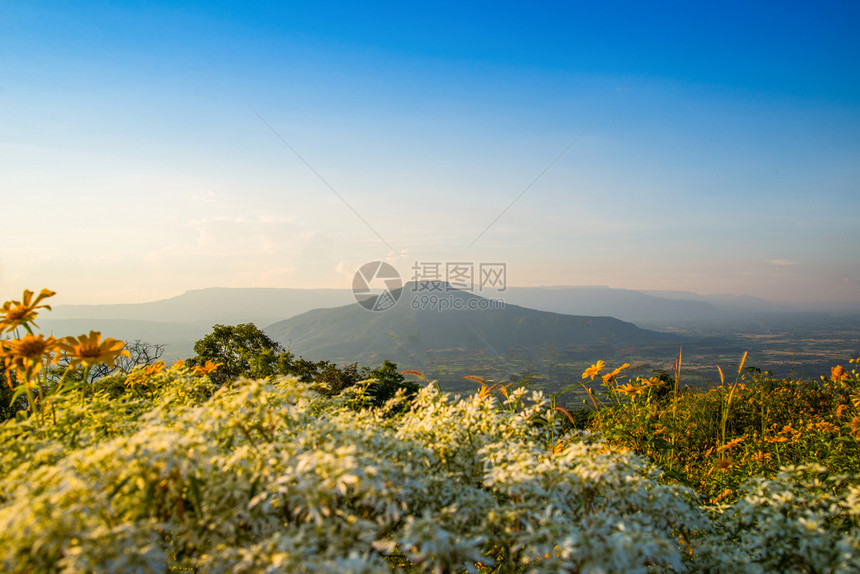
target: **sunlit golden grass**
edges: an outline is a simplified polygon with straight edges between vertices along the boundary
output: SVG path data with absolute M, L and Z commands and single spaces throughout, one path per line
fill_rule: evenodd
M 857 471 L 860 452 L 860 377 L 856 368 L 850 372 L 839 366 L 832 368 L 831 376 L 815 381 L 774 378 L 745 367 L 748 358 L 745 353 L 738 366 L 735 381 L 727 387 L 722 369 L 718 368 L 719 385 L 709 389 L 680 389 L 672 396 L 654 400 L 642 378 L 604 386 L 602 407 L 593 411 L 590 428 L 600 432 L 613 444 L 631 449 L 652 459 L 664 469 L 667 477 L 693 487 L 716 502 L 732 499 L 741 485 L 752 477 L 773 477 L 783 466 L 816 463 L 835 473 Z M 595 374 L 598 363 L 585 371 L 584 376 Z

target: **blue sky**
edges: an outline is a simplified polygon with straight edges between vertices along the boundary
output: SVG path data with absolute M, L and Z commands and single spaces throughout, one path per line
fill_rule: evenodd
M 860 35 L 860 4 L 841 1 L 813 7 L 803 3 L 701 3 L 441 2 L 185 3 L 151 2 L 11 2 L 0 5 L 0 175 L 6 240 L 0 244 L 0 286 L 9 298 L 25 288 L 58 290 L 57 303 L 146 301 L 208 286 L 348 287 L 354 271 L 366 261 L 387 259 L 408 279 L 414 262 L 506 262 L 510 285 L 605 285 L 624 288 L 746 294 L 782 301 L 860 301 Z M 368 227 L 328 186 L 362 216 Z

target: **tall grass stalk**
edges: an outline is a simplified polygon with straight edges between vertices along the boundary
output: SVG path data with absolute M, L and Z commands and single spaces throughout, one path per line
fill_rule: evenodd
M 721 445 L 726 445 L 726 433 L 727 421 L 733 396 L 738 385 L 741 379 L 741 374 L 749 352 L 745 352 L 739 365 L 737 372 L 736 379 L 728 395 L 721 417 Z M 721 386 L 725 384 L 724 375 L 722 369 L 718 366 L 717 368 L 719 372 L 721 382 Z
M 679 354 L 674 366 L 675 381 L 673 403 L 673 409 L 672 413 L 673 427 L 671 442 L 673 450 L 674 450 L 677 438 L 677 408 L 679 395 L 682 352 L 682 345 L 679 349 Z
M 675 419 L 677 414 L 678 397 L 679 393 L 680 379 L 681 370 L 682 354 L 682 346 L 679 349 L 679 355 L 676 361 L 674 366 L 675 382 L 673 404 L 673 419 Z
M 759 378 L 760 394 L 760 400 L 761 422 L 761 440 L 762 445 L 764 440 L 766 427 L 765 414 L 765 409 L 764 394 L 765 386 L 763 378 Z

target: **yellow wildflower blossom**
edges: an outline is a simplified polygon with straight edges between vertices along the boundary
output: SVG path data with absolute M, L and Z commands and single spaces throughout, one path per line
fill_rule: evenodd
M 653 388 L 657 388 L 662 386 L 666 384 L 666 383 L 657 377 L 651 377 L 647 379 L 640 379 L 641 382 L 647 387 Z
M 642 393 L 645 389 L 645 387 L 637 387 L 631 384 L 628 384 L 617 388 L 618 392 L 627 396 L 632 397 Z
M 202 375 L 207 375 L 215 371 L 219 366 L 223 365 L 223 362 L 215 363 L 211 360 L 207 360 L 205 364 L 201 366 L 201 365 L 194 366 L 192 369 L 195 374 Z
M 733 494 L 733 490 L 729 489 L 725 489 L 721 494 L 714 498 L 713 502 L 719 502 L 724 499 L 732 495 Z
M 131 357 L 129 351 L 125 349 L 125 342 L 108 337 L 103 342 L 99 331 L 90 331 L 89 335 L 81 335 L 76 338 L 72 336 L 66 337 L 60 342 L 61 347 L 70 357 L 69 368 L 73 368 L 78 365 L 82 365 L 86 367 L 101 363 L 113 367 L 117 356 Z
M 613 383 L 618 375 L 619 375 L 621 371 L 629 367 L 629 363 L 624 363 L 622 366 L 607 374 L 603 376 L 603 382 L 607 385 Z
M 603 368 L 604 364 L 604 360 L 599 360 L 597 363 L 592 365 L 587 369 L 583 372 L 582 377 L 584 379 L 589 378 L 593 380 L 595 376 L 597 376 Z
M 19 326 L 24 326 L 29 332 L 29 326 L 34 320 L 38 314 L 36 309 L 44 308 L 50 310 L 52 308 L 48 305 L 38 305 L 42 300 L 56 294 L 55 292 L 44 288 L 33 300 L 34 292 L 29 290 L 24 290 L 21 301 L 13 300 L 4 302 L 0 311 L 4 316 L 0 323 L 0 333 L 13 330 Z
M 58 356 L 53 354 L 60 348 L 59 342 L 52 336 L 45 338 L 43 334 L 34 335 L 28 334 L 21 338 L 0 342 L 0 355 L 4 359 L 7 381 L 11 385 L 10 372 L 14 370 L 20 373 L 24 379 L 29 380 L 40 371 L 47 358 L 47 364 L 56 363 Z
M 142 369 L 135 369 L 130 373 L 129 373 L 124 382 L 125 385 L 130 388 L 134 387 L 138 385 L 145 385 L 147 381 L 147 377 L 143 375 Z
M 813 426 L 818 429 L 824 432 L 830 433 L 834 433 L 838 431 L 838 427 L 826 421 L 822 421 L 814 424 Z
M 166 368 L 166 364 L 160 360 L 155 363 L 148 365 L 144 368 L 144 375 L 149 376 L 155 375 L 162 372 Z
M 730 451 L 741 442 L 745 439 L 743 437 L 739 437 L 730 441 L 724 445 L 721 446 L 716 449 L 718 453 L 719 452 Z
M 773 457 L 770 453 L 764 453 L 763 451 L 759 450 L 751 456 L 752 461 L 763 463 L 767 461 Z
M 831 367 L 831 379 L 836 382 L 840 382 L 849 376 L 844 370 L 844 369 L 840 364 L 835 367 Z

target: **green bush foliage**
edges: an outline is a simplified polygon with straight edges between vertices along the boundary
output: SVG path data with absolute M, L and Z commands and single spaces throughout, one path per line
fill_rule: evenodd
M 339 366 L 328 361 L 311 362 L 300 357 L 296 359 L 293 354 L 274 341 L 252 323 L 233 326 L 215 325 L 213 331 L 195 344 L 194 349 L 197 355 L 185 361 L 185 365 L 193 368 L 211 364 L 214 369 L 209 375 L 216 384 L 222 384 L 242 376 L 254 379 L 288 375 L 296 376 L 302 382 L 312 384 L 317 391 L 328 397 L 337 396 L 345 390 L 360 384 L 364 385 L 368 404 L 381 407 L 402 388 L 410 398 L 417 393 L 419 386 L 405 379 L 397 370 L 396 364 L 386 360 L 381 367 L 373 370 L 360 366 L 356 363 Z

